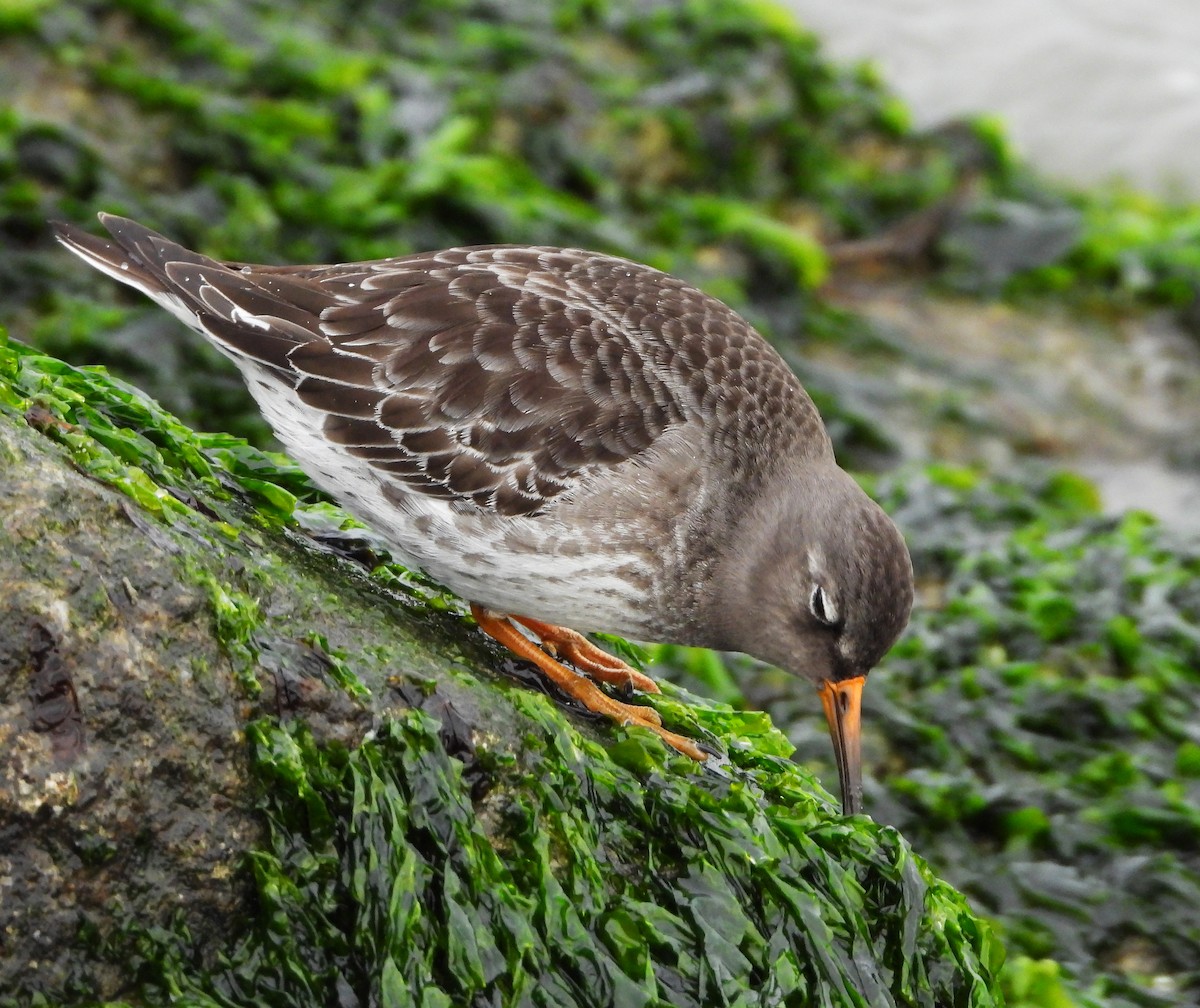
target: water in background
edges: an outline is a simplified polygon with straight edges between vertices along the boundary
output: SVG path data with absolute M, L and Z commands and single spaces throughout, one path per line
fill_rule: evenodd
M 1087 184 L 1119 176 L 1162 196 L 1200 200 L 1200 4 L 1194 0 L 892 0 L 781 0 L 823 39 L 830 56 L 847 61 L 870 59 L 879 66 L 886 82 L 908 102 L 919 125 L 932 125 L 964 113 L 994 112 L 1003 119 L 1019 150 L 1047 174 Z

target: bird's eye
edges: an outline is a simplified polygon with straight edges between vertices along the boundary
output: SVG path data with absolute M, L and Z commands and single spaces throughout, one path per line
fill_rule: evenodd
M 836 627 L 839 623 L 839 618 L 835 607 L 830 597 L 820 585 L 815 585 L 810 598 L 810 610 L 815 619 L 820 623 L 829 627 Z

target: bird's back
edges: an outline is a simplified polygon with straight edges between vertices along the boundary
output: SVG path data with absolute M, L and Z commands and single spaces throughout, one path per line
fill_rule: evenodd
M 328 439 L 410 490 L 469 503 L 507 515 L 534 514 L 596 470 L 643 456 L 671 428 L 692 423 L 702 430 L 711 468 L 735 481 L 753 482 L 773 463 L 746 450 L 828 455 L 828 440 L 813 403 L 777 353 L 733 310 L 681 280 L 627 260 L 583 250 L 520 246 L 471 247 L 351 264 L 277 267 L 215 262 L 126 219 L 103 216 L 116 242 L 107 242 L 63 224 L 58 231 L 62 242 L 114 278 L 137 287 L 198 329 L 246 370 L 252 391 L 271 376 L 313 410 Z

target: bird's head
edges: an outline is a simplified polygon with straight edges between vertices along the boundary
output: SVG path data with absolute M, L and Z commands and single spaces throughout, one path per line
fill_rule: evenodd
M 842 470 L 831 461 L 776 475 L 777 486 L 759 498 L 770 503 L 746 510 L 736 536 L 737 548 L 726 560 L 737 572 L 730 578 L 743 602 L 736 606 L 730 597 L 720 619 L 727 648 L 753 655 L 814 684 L 821 697 L 837 759 L 844 812 L 851 814 L 861 811 L 860 695 L 867 675 L 907 626 L 914 594 L 912 566 L 907 546 L 890 517 Z

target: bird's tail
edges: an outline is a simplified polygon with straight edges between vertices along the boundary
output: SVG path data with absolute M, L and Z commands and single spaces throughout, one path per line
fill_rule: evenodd
M 214 343 L 240 366 L 246 359 L 285 372 L 287 354 L 299 344 L 320 336 L 317 316 L 322 298 L 314 285 L 284 277 L 268 280 L 272 290 L 247 271 L 196 253 L 131 220 L 102 212 L 99 218 L 114 240 L 97 237 L 69 223 L 52 222 L 58 242 L 106 275 L 139 290 Z M 294 295 L 298 291 L 308 297 L 305 305 L 296 304 L 283 295 L 285 284 Z
M 56 238 L 65 247 L 103 273 L 142 292 L 194 328 L 196 312 L 194 308 L 186 304 L 167 276 L 166 267 L 171 262 L 187 262 L 199 265 L 217 265 L 215 261 L 200 255 L 131 220 L 102 212 L 98 217 L 116 241 L 110 241 L 91 234 L 74 225 L 59 221 L 51 222 Z

